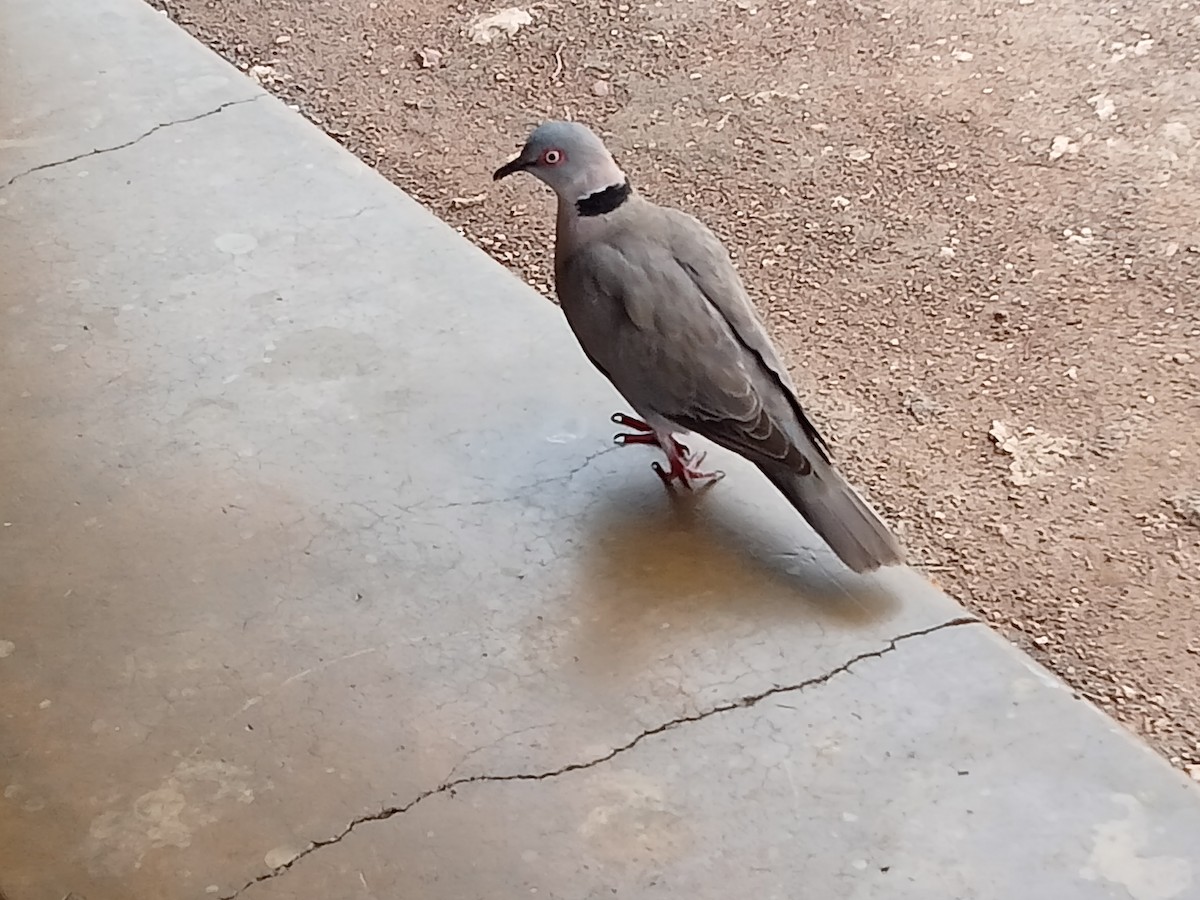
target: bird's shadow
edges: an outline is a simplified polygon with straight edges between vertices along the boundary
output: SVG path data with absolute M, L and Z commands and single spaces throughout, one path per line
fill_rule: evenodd
M 661 646 L 663 629 L 693 633 L 692 641 L 708 642 L 715 635 L 753 637 L 778 626 L 800 632 L 866 628 L 890 618 L 899 606 L 896 596 L 875 576 L 859 576 L 844 567 L 790 509 L 768 496 L 756 503 L 723 482 L 698 493 L 665 492 L 655 484 L 639 483 L 609 491 L 589 509 L 576 587 L 586 600 L 575 655 L 612 665 L 623 658 L 629 663 Z

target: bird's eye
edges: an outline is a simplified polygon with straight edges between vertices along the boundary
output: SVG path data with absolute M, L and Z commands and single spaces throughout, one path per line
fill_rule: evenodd
M 551 149 L 544 152 L 542 159 L 543 163 L 553 166 L 559 164 L 562 160 L 563 157 L 561 152 L 556 149 Z

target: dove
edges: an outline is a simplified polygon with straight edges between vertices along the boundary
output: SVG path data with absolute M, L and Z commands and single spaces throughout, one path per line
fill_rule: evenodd
M 774 347 L 726 248 L 709 228 L 684 211 L 655 204 L 638 193 L 599 137 L 581 122 L 546 121 L 533 130 L 518 156 L 495 171 L 493 180 L 524 172 L 547 184 L 557 195 L 554 271 L 559 305 L 584 354 L 632 407 L 638 418 L 617 413 L 612 420 L 630 430 L 615 436 L 617 444 L 653 444 L 665 453 L 667 466 L 653 465 L 667 487 L 707 488 L 725 473 L 703 469 L 705 454 L 695 454 L 678 438 L 696 434 L 752 462 L 850 569 L 862 573 L 904 562 L 899 543 L 882 519 L 834 467 L 829 446 L 801 407 L 793 381 Z

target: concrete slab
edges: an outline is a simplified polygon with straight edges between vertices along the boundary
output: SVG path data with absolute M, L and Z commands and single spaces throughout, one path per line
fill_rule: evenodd
M 0 59 L 4 76 L 0 83 L 0 187 L 41 166 L 121 147 L 171 123 L 209 115 L 224 107 L 262 94 L 262 90 L 230 66 L 214 66 L 211 52 L 196 43 L 173 40 L 164 48 L 162 15 L 138 3 L 98 3 L 84 15 L 79 14 L 89 3 L 7 0 L 0 9 Z
M 1129 769 L 1151 764 L 1148 750 L 1132 750 L 1127 734 L 1072 698 L 1064 686 L 1031 664 L 1022 670 L 990 631 L 976 627 L 941 631 L 864 661 L 810 688 L 777 692 L 757 703 L 656 734 L 602 763 L 531 782 L 496 780 L 438 792 L 383 822 L 362 823 L 336 843 L 298 861 L 291 872 L 247 892 L 261 900 L 296 897 L 297 885 L 321 885 L 314 897 L 551 897 L 566 900 L 607 897 L 879 898 L 913 900 L 1195 897 L 1196 793 L 1169 779 L 1129 780 Z
M 827 821 L 887 794 L 887 818 L 852 831 L 869 865 L 892 854 L 924 896 L 941 896 L 939 860 L 961 857 L 961 879 L 1005 866 L 1027 876 L 1015 809 L 1046 820 L 1044 841 L 1063 846 L 1053 878 L 1068 897 L 1119 897 L 1123 878 L 1148 897 L 1187 897 L 1200 864 L 1159 834 L 1200 845 L 1200 797 L 1178 774 L 1048 680 L 910 570 L 864 579 L 847 574 L 749 468 L 723 458 L 731 478 L 696 502 L 671 502 L 649 469 L 650 452 L 612 448 L 607 416 L 621 404 L 578 352 L 556 310 L 386 182 L 136 0 L 2 0 L 8 71 L 22 71 L 23 90 L 4 94 L 4 122 L 22 119 L 0 155 L 1 258 L 0 463 L 6 476 L 0 506 L 0 666 L 7 766 L 0 816 L 0 889 L 12 900 L 47 897 L 288 896 L 404 895 L 419 876 L 422 897 L 573 895 L 635 885 L 675 896 L 727 896 L 731 883 L 826 896 L 897 897 L 887 880 L 845 877 L 832 858 L 807 869 L 772 861 L 773 834 L 828 849 Z M 948 769 L 974 771 L 996 798 L 968 817 L 943 794 Z M 794 794 L 767 802 L 786 759 L 814 815 L 797 820 Z M 686 823 L 633 854 L 633 833 L 656 825 L 659 806 Z M 578 875 L 579 866 L 629 855 L 611 881 Z M 1168 858 L 1169 881 L 1137 882 L 1146 856 Z M 458 793 L 489 810 L 452 829 Z M 829 762 L 820 733 L 866 749 Z M 1087 793 L 1136 797 L 1138 805 L 1076 802 Z M 976 707 L 1019 694 L 1021 716 Z M 915 852 L 936 824 L 941 845 L 921 862 Z M 91 80 L 95 89 L 72 100 L 61 82 Z M 975 734 L 937 714 L 938 704 L 957 710 Z M 994 865 L 971 862 L 990 837 Z M 60 42 L 87 33 L 108 33 L 108 41 Z M 977 896 L 1012 896 L 983 882 Z M 1082 759 L 1062 748 L 1100 747 Z M 212 96 L 179 88 L 213 84 Z

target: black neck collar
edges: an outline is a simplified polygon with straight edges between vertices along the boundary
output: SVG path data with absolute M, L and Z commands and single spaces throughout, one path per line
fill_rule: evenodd
M 580 216 L 587 217 L 602 215 L 613 212 L 625 202 L 632 193 L 632 189 L 627 178 L 624 182 L 610 186 L 600 191 L 582 198 L 576 202 L 577 211 Z

